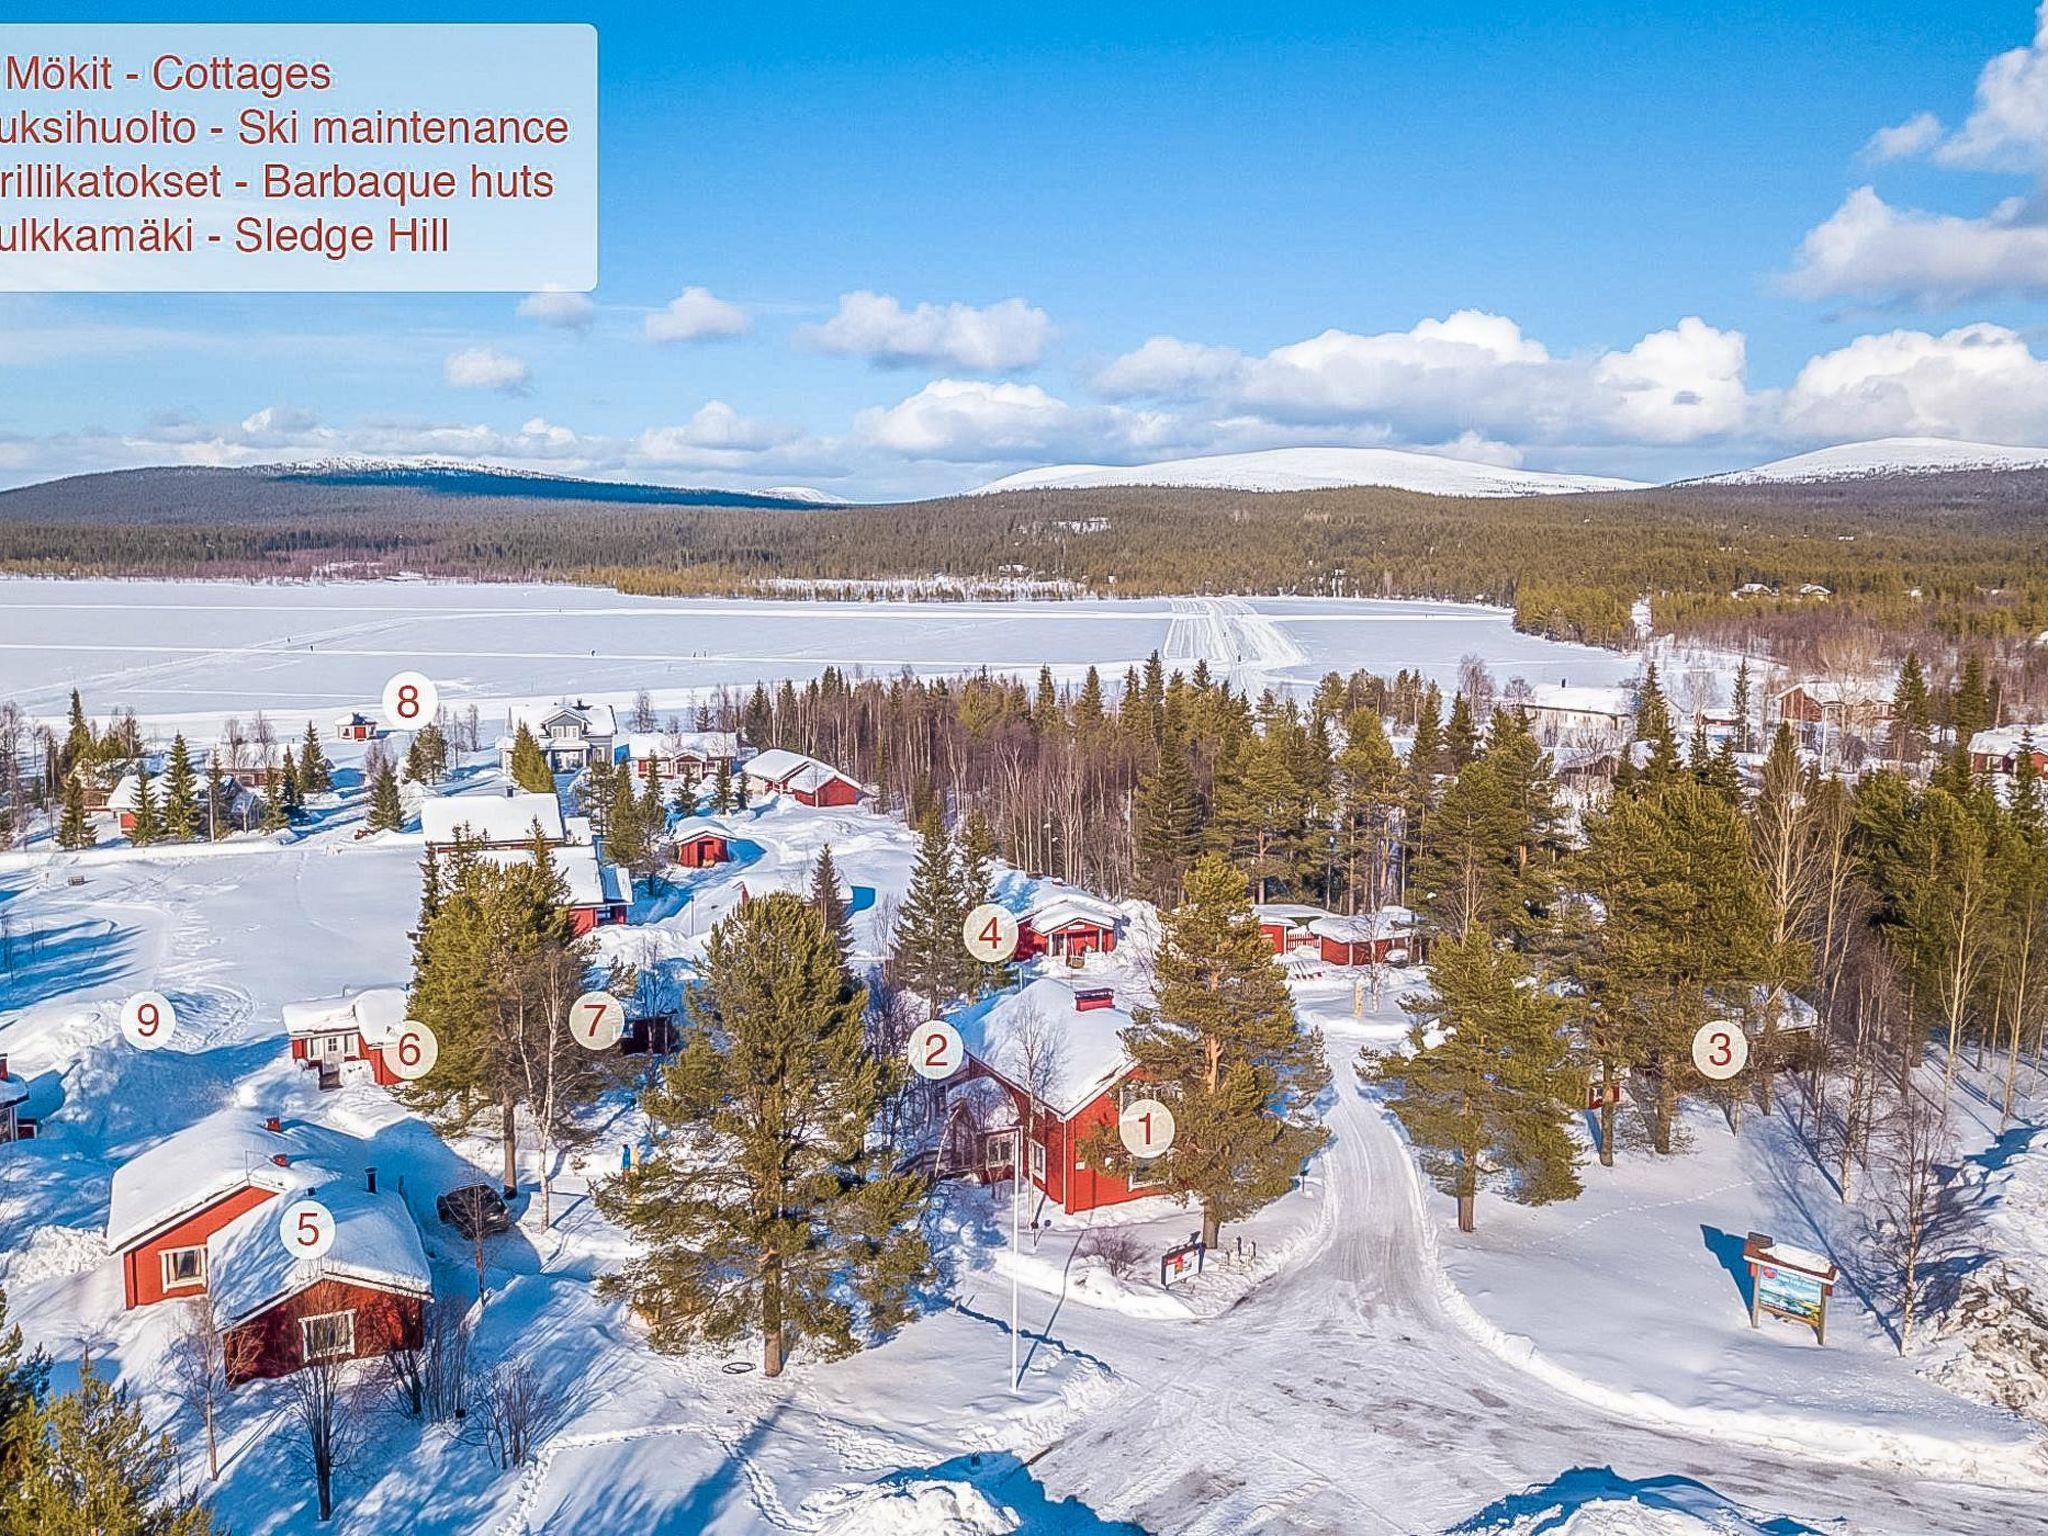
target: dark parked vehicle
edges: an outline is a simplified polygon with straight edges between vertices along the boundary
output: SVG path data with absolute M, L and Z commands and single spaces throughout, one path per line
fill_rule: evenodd
M 475 1241 L 483 1237 L 505 1233 L 511 1228 L 511 1217 L 505 1201 L 498 1190 L 486 1184 L 475 1184 L 450 1191 L 437 1198 L 436 1210 L 441 1221 L 453 1227 L 467 1240 Z

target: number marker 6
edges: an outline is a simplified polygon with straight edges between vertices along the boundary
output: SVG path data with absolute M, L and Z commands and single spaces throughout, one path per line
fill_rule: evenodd
M 433 720 L 438 712 L 438 689 L 430 679 L 415 670 L 395 674 L 384 686 L 382 697 L 382 713 L 388 725 L 394 729 L 416 730 Z
M 1127 1151 L 1135 1158 L 1156 1158 L 1171 1149 L 1175 1136 L 1176 1127 L 1172 1111 L 1158 1099 L 1145 1098 L 1134 1101 L 1121 1110 L 1118 1121 L 1119 1137 Z
M 985 903 L 976 907 L 968 914 L 963 927 L 963 939 L 970 956 L 985 964 L 1005 963 L 1014 957 L 1019 944 L 1019 926 L 1016 916 L 995 903 Z
M 120 1016 L 120 1030 L 129 1044 L 139 1049 L 154 1050 L 167 1044 L 176 1026 L 176 1015 L 172 1004 L 161 994 L 150 990 L 133 994 L 124 1004 Z
M 913 1033 L 907 1048 L 907 1056 L 913 1071 L 926 1080 L 937 1082 L 949 1079 L 959 1071 L 965 1060 L 964 1042 L 957 1029 L 944 1021 L 934 1020 L 921 1025 Z
M 281 1241 L 293 1259 L 309 1261 L 321 1258 L 331 1249 L 336 1236 L 336 1221 L 331 1211 L 318 1200 L 306 1198 L 289 1205 L 280 1218 L 278 1229 Z
M 622 1002 L 607 991 L 598 990 L 584 993 L 571 1005 L 570 1034 L 579 1045 L 594 1052 L 608 1050 L 618 1044 L 625 1030 L 625 1010 Z
M 394 1075 L 409 1081 L 422 1078 L 432 1071 L 437 1062 L 439 1049 L 437 1036 L 430 1027 L 416 1020 L 406 1019 L 392 1043 L 382 1052 L 384 1064 Z
M 1717 1081 L 1732 1079 L 1745 1068 L 1749 1053 L 1748 1037 L 1740 1025 L 1731 1021 L 1715 1021 L 1702 1026 L 1693 1037 L 1691 1052 L 1693 1063 L 1702 1076 Z

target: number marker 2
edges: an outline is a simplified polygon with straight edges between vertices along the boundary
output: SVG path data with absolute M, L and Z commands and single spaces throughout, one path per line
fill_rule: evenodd
M 907 1050 L 910 1066 L 920 1077 L 935 1082 L 948 1080 L 959 1071 L 965 1060 L 964 1042 L 957 1029 L 945 1022 L 934 1020 L 921 1025 L 913 1031 Z

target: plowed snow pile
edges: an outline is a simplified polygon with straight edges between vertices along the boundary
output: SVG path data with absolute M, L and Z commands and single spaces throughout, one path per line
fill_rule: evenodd
M 1019 1519 L 1008 1508 L 999 1508 L 971 1484 L 957 1481 L 921 1481 L 892 1484 L 849 1485 L 841 1504 L 829 1494 L 818 1502 L 828 1505 L 829 1536 L 1005 1536 L 1019 1529 Z

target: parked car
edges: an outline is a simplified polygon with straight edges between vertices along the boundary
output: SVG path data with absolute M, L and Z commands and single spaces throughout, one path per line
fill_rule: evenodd
M 437 1199 L 436 1208 L 440 1220 L 455 1229 L 466 1239 L 472 1241 L 510 1231 L 511 1217 L 505 1201 L 498 1190 L 486 1184 L 474 1184 L 446 1192 Z

